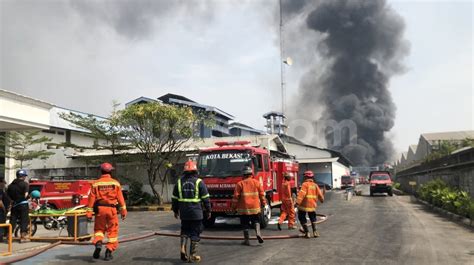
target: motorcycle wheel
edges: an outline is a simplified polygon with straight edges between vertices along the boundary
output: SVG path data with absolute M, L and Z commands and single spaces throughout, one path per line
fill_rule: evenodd
M 37 225 L 35 221 L 36 220 L 32 221 L 31 236 L 34 236 L 37 231 Z M 14 230 L 14 237 L 18 237 L 17 238 L 21 236 L 20 233 L 20 226 L 17 225 Z M 29 231 L 29 227 L 28 225 L 28 229 Z

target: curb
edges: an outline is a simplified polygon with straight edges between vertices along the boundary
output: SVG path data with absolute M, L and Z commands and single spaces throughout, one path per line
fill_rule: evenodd
M 171 206 L 129 206 L 128 208 L 127 206 L 127 211 L 131 212 L 144 211 L 171 211 Z
M 400 190 L 393 188 L 392 189 L 394 194 L 397 194 L 395 195 L 400 196 L 407 195 L 406 193 Z
M 474 224 L 473 220 L 453 213 L 443 209 L 435 206 L 427 202 L 415 197 L 416 201 L 428 207 L 435 212 L 440 214 L 444 216 L 444 217 L 452 220 L 457 223 L 459 223 L 466 226 L 470 228 L 474 228 Z

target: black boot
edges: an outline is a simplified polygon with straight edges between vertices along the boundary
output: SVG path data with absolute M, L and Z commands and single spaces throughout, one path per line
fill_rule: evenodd
M 95 245 L 95 249 L 93 254 L 93 258 L 95 259 L 99 259 L 100 258 L 100 254 L 102 246 L 102 242 L 100 241 L 98 241 Z
M 186 236 L 181 236 L 181 243 L 180 252 L 181 260 L 184 261 L 189 261 L 189 257 L 186 252 L 187 252 L 187 247 L 188 237 Z
M 189 262 L 197 263 L 201 261 L 201 257 L 197 255 L 198 242 L 196 241 L 191 241 L 190 256 L 189 260 L 191 261 Z
M 279 223 L 277 223 L 277 227 L 279 231 L 280 230 L 281 232 L 282 228 L 281 230 L 281 224 Z
M 256 223 L 255 226 L 256 238 L 257 236 L 258 241 L 260 244 L 264 243 L 264 241 L 261 235 L 260 230 L 260 223 Z
M 310 238 L 308 228 L 309 227 L 305 224 L 302 225 L 303 230 L 303 234 L 302 237 L 306 238 Z
M 248 229 L 246 229 L 243 231 L 244 237 L 244 242 L 243 240 L 242 245 L 250 246 L 249 233 Z
M 320 236 L 317 230 L 316 223 L 317 222 L 312 222 L 313 237 L 314 236 L 316 238 Z
M 104 261 L 105 259 L 105 261 L 109 261 L 113 259 L 112 252 L 111 250 L 107 249 L 105 253 Z

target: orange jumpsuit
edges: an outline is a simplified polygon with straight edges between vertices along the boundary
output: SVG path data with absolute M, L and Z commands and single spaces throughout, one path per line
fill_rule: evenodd
M 261 185 L 260 182 L 251 177 L 247 177 L 249 178 L 244 179 L 236 184 L 232 201 L 233 207 L 239 215 L 255 215 L 261 213 L 261 205 L 265 203 L 265 194 Z
M 120 183 L 116 180 L 112 178 L 110 174 L 104 174 L 92 184 L 92 189 L 89 198 L 88 207 L 92 208 L 96 202 L 98 205 L 98 212 L 95 217 L 94 232 L 94 239 L 91 243 L 95 244 L 104 239 L 106 233 L 108 238 L 107 249 L 114 251 L 118 246 L 118 233 L 119 229 L 117 208 L 114 206 L 118 204 L 121 206 L 122 214 L 126 213 L 126 207 L 122 192 Z
M 293 204 L 292 194 L 291 192 L 290 181 L 286 180 L 282 183 L 282 192 L 281 197 L 282 203 L 281 208 L 281 212 L 279 220 L 279 224 L 282 224 L 288 216 L 288 227 L 290 228 L 294 226 L 295 220 L 295 210 Z

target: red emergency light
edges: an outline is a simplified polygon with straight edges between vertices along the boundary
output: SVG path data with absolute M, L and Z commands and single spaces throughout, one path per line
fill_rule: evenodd
M 215 145 L 220 146 L 218 147 L 233 145 L 246 145 L 252 143 L 249 141 L 229 141 L 231 142 L 227 141 L 218 141 L 220 142 L 215 142 Z

